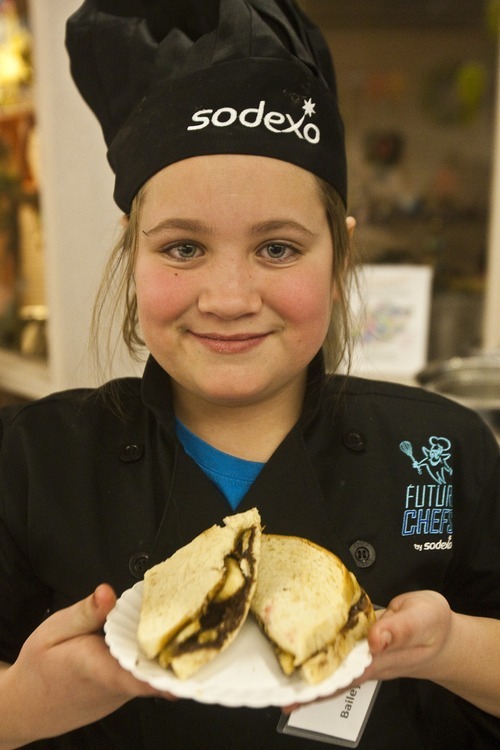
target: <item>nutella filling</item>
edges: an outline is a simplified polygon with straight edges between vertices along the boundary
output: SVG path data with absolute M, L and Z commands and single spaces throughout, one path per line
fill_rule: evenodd
M 238 627 L 245 613 L 248 597 L 248 592 L 254 579 L 255 561 L 253 554 L 253 547 L 255 535 L 255 529 L 248 529 L 239 536 L 235 549 L 225 560 L 226 568 L 220 587 L 206 604 L 199 617 L 183 627 L 167 645 L 159 655 L 159 664 L 166 669 L 174 658 L 203 649 L 221 649 L 228 635 Z

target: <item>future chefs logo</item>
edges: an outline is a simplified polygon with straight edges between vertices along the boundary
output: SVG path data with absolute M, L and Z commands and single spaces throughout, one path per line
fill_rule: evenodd
M 317 144 L 320 140 L 320 131 L 317 125 L 309 120 L 315 113 L 315 103 L 310 99 L 305 99 L 302 107 L 303 115 L 296 120 L 289 114 L 272 110 L 266 112 L 266 100 L 261 100 L 258 106 L 244 109 L 239 112 L 233 107 L 225 106 L 216 110 L 210 109 L 199 109 L 192 116 L 192 124 L 186 128 L 190 131 L 203 129 L 211 125 L 218 128 L 228 127 L 238 120 L 241 125 L 248 128 L 256 128 L 262 126 L 275 134 L 294 133 L 300 140 L 305 140 L 312 144 Z
M 453 521 L 453 486 L 449 481 L 453 473 L 449 461 L 451 457 L 451 442 L 445 437 L 432 436 L 428 440 L 428 446 L 421 446 L 421 458 L 416 457 L 413 445 L 407 440 L 401 441 L 399 448 L 411 461 L 412 466 L 423 481 L 408 485 L 406 489 L 405 506 L 403 517 L 402 536 L 439 537 L 434 541 L 427 541 L 413 544 L 416 551 L 445 550 L 452 548 Z

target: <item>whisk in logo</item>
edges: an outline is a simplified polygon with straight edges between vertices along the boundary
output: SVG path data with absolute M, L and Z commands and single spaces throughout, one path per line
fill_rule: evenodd
M 419 551 L 451 549 L 453 528 L 453 486 L 449 481 L 453 473 L 450 463 L 452 454 L 450 441 L 447 437 L 430 436 L 427 445 L 423 445 L 417 453 L 409 440 L 403 440 L 399 445 L 400 450 L 407 456 L 421 480 L 407 486 L 402 528 L 402 536 L 419 536 L 423 537 L 440 535 L 443 539 L 414 544 L 414 548 Z

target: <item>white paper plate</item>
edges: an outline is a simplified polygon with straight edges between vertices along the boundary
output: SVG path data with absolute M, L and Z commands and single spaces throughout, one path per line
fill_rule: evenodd
M 188 680 L 179 680 L 171 672 L 160 667 L 157 662 L 146 659 L 139 649 L 136 636 L 142 597 L 143 582 L 139 582 L 132 588 L 124 592 L 109 615 L 104 627 L 106 641 L 112 654 L 123 667 L 139 679 L 147 682 L 157 689 L 169 692 L 181 698 L 190 698 L 202 703 L 217 704 L 232 707 L 248 707 L 283 706 L 310 701 L 327 696 L 347 686 L 362 674 L 371 661 L 367 640 L 360 641 L 331 677 L 317 685 L 310 685 L 298 676 L 287 677 L 282 673 L 271 645 L 262 633 L 250 614 L 239 634 L 230 646 Z

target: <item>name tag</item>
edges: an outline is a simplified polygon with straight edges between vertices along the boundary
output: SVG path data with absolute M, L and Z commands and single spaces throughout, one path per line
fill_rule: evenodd
M 278 725 L 278 731 L 283 733 L 346 747 L 357 747 L 361 739 L 365 727 L 373 707 L 380 684 L 377 680 L 367 681 L 360 686 L 355 686 L 332 699 L 318 702 L 297 709 L 287 716 L 283 715 Z

